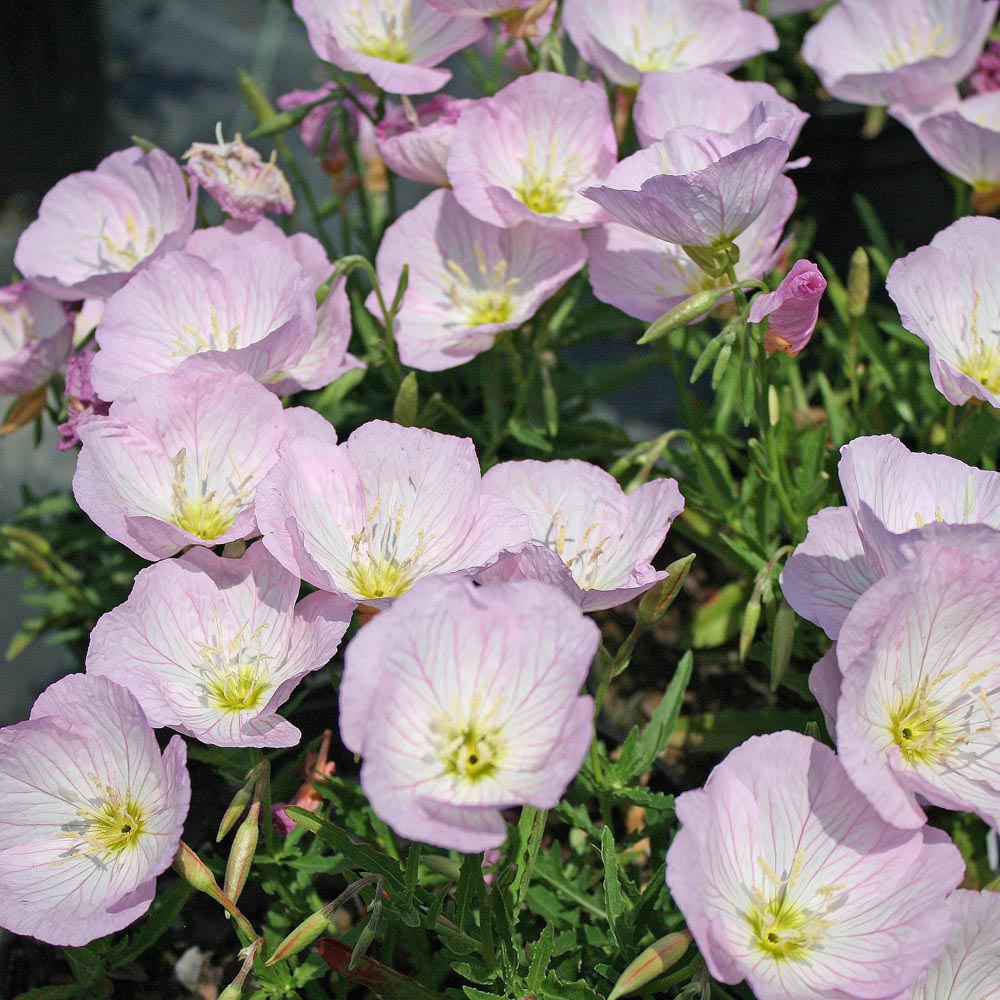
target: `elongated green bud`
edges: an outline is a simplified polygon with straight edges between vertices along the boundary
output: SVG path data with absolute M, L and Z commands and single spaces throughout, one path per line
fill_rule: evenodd
M 331 917 L 340 900 L 334 902 L 315 912 L 305 919 L 285 937 L 264 964 L 269 967 L 298 953 L 313 943 L 328 930 Z
M 741 663 L 745 660 L 754 637 L 758 626 L 762 608 L 761 601 L 756 589 L 745 609 L 739 642 L 739 659 Z
M 227 864 L 224 883 L 224 892 L 234 903 L 238 901 L 246 882 L 257 846 L 259 835 L 260 802 L 256 801 L 251 804 L 246 817 L 240 825 L 235 834 Z
M 210 896 L 222 903 L 223 894 L 213 874 L 195 852 L 185 843 L 181 841 L 172 864 L 174 869 L 195 889 Z
M 433 872 L 442 875 L 455 883 L 459 880 L 461 867 L 460 863 L 451 858 L 439 855 L 421 855 L 421 863 L 423 864 Z
M 670 933 L 648 947 L 629 965 L 619 978 L 607 999 L 616 1000 L 620 997 L 637 991 L 675 965 L 683 957 L 689 946 L 692 937 L 687 931 Z
M 870 292 L 870 269 L 868 256 L 863 247 L 858 247 L 853 253 L 850 263 L 847 282 L 847 312 L 850 317 L 855 318 L 863 316 L 867 308 Z
M 694 321 L 712 309 L 723 293 L 715 290 L 703 290 L 692 295 L 662 315 L 651 324 L 637 343 L 641 345 L 653 342 L 674 330 Z
M 716 390 L 725 374 L 730 359 L 732 354 L 732 342 L 723 345 L 716 359 L 713 369 L 711 381 L 712 389 Z
M 235 794 L 222 819 L 215 842 L 221 842 L 243 814 L 252 800 L 259 800 L 259 787 L 262 775 L 269 766 L 268 761 L 263 761 L 250 771 L 247 775 L 245 784 Z
M 775 692 L 781 683 L 787 671 L 790 661 L 797 620 L 796 614 L 786 602 L 782 601 L 778 607 L 774 623 L 772 638 L 772 651 L 770 667 L 770 691 Z
M 419 389 L 416 372 L 412 371 L 401 382 L 393 407 L 393 421 L 405 427 L 413 427 L 416 422 L 419 403 Z
M 238 81 L 245 100 L 251 112 L 259 123 L 265 123 L 276 117 L 277 112 L 258 84 L 247 71 L 240 68 L 238 72 Z
M 695 558 L 694 553 L 672 563 L 666 570 L 667 575 L 643 595 L 640 601 L 638 612 L 638 621 L 644 627 L 658 620 L 664 615 L 676 598 Z

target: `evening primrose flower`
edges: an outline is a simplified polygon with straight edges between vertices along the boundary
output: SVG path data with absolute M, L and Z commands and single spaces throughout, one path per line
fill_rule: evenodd
M 964 217 L 937 234 L 928 246 L 920 248 L 892 264 L 885 285 L 900 313 L 902 325 L 922 339 L 929 346 L 931 374 L 936 387 L 952 404 L 959 405 L 976 398 L 1000 408 L 1000 297 L 997 293 L 994 261 L 1000 249 L 1000 220 L 986 217 Z
M 324 666 L 332 658 L 351 619 L 355 604 L 330 594 L 313 593 L 296 604 L 300 581 L 277 563 L 258 542 L 239 558 L 222 558 L 203 548 L 193 548 L 177 559 L 162 561 L 139 572 L 128 600 L 103 616 L 93 630 L 87 656 L 87 674 L 103 676 L 132 690 L 153 727 L 168 726 L 202 742 L 222 746 L 276 747 L 297 745 L 302 733 L 276 713 L 305 675 Z
M 316 334 L 316 306 L 312 284 L 292 255 L 282 247 L 250 240 L 206 260 L 187 252 L 175 252 L 154 263 L 109 300 L 95 334 L 100 350 L 94 361 L 92 379 L 96 392 L 111 402 L 146 375 L 174 371 L 197 358 L 197 366 L 205 363 L 247 372 L 263 384 L 273 383 L 302 358 Z
M 423 576 L 457 572 L 473 574 L 495 561 L 500 552 L 528 540 L 527 519 L 509 503 L 484 492 L 475 448 L 470 440 L 378 420 L 361 425 L 342 446 L 315 440 L 290 440 L 282 446 L 280 459 L 256 492 L 256 514 L 265 545 L 284 567 L 316 587 L 377 608 L 390 604 Z
M 107 417 L 92 417 L 77 428 L 83 444 L 72 486 L 79 506 L 110 536 L 150 561 L 165 558 L 191 545 L 214 545 L 245 538 L 255 533 L 254 494 L 261 479 L 278 458 L 278 445 L 290 431 L 289 411 L 283 411 L 279 400 L 244 372 L 180 372 L 147 376 L 114 402 Z
M 73 330 L 69 317 L 62 304 L 25 281 L 0 288 L 0 394 L 22 395 L 45 383 L 62 365 L 72 351 Z
M 697 292 L 724 287 L 730 283 L 725 275 L 710 276 L 679 246 L 620 223 L 611 222 L 586 231 L 584 237 L 587 249 L 589 282 L 596 297 L 639 319 L 650 323 Z M 738 280 L 760 279 L 776 266 L 788 243 L 781 236 L 796 204 L 797 192 L 794 184 L 788 177 L 779 177 L 761 213 L 734 241 L 740 256 L 733 269 Z M 728 294 L 719 301 L 729 300 Z
M 627 496 L 613 477 L 598 467 L 579 460 L 504 462 L 488 470 L 483 479 L 484 490 L 509 501 L 528 516 L 532 542 L 517 553 L 506 556 L 477 578 L 482 581 L 541 579 L 557 585 L 587 612 L 613 607 L 639 596 L 667 575 L 651 565 L 673 520 L 683 511 L 684 502 L 675 480 L 662 478 L 643 484 Z
M 387 104 L 384 118 L 376 126 L 376 144 L 380 155 L 388 168 L 400 176 L 423 183 L 445 186 L 450 186 L 446 166 L 456 123 L 463 110 L 474 104 L 474 100 L 456 98 L 443 94 L 438 94 L 419 106 L 410 109 Z
M 842 100 L 867 105 L 886 105 L 897 103 L 913 106 L 929 105 L 971 72 L 1000 7 L 995 0 L 883 0 L 839 0 L 805 36 L 801 56 L 816 71 L 827 91 Z
M 365 74 L 387 93 L 416 94 L 436 91 L 447 83 L 452 74 L 436 65 L 453 53 L 477 41 L 486 29 L 479 18 L 455 17 L 439 12 L 422 0 L 294 0 L 294 8 L 305 24 L 312 47 L 321 58 L 345 70 Z
M 508 831 L 501 810 L 517 805 L 554 808 L 581 765 L 592 736 L 593 700 L 578 695 L 599 643 L 599 630 L 570 600 L 553 588 L 531 581 L 475 587 L 470 581 L 452 576 L 421 580 L 389 609 L 369 622 L 348 645 L 340 693 L 340 732 L 345 746 L 362 757 L 361 784 L 376 814 L 404 838 L 473 854 L 502 845 Z
M 976 552 L 934 544 L 923 545 L 912 560 L 873 585 L 857 600 L 840 631 L 836 653 L 842 681 L 836 716 L 838 752 L 852 781 L 887 822 L 914 829 L 927 821 L 918 799 L 941 807 L 978 813 L 995 827 L 1000 825 L 1000 768 L 997 757 L 997 699 L 1000 694 L 1000 617 L 994 612 L 1000 592 L 996 571 L 1000 537 Z
M 824 509 L 809 519 L 807 537 L 794 551 L 780 576 L 784 597 L 798 614 L 821 627 L 832 638 L 837 639 L 847 614 L 861 594 L 893 569 L 905 563 L 922 544 L 935 540 L 974 551 L 980 546 L 990 544 L 1000 528 L 1000 474 L 975 468 L 949 456 L 912 453 L 892 435 L 859 437 L 842 448 L 839 475 L 848 506 Z
M 294 210 L 295 203 L 288 181 L 276 163 L 276 151 L 272 152 L 271 159 L 265 163 L 257 150 L 243 142 L 239 132 L 230 143 L 223 139 L 220 123 L 217 127 L 217 143 L 194 143 L 184 155 L 188 171 L 229 216 L 237 220 L 255 222 L 263 218 L 265 213 L 286 214 Z
M 583 57 L 596 66 L 615 84 L 637 86 L 643 74 L 654 71 L 681 71 L 706 65 L 723 71 L 732 70 L 751 57 L 777 48 L 778 40 L 773 28 L 765 19 L 754 13 L 741 10 L 737 0 L 699 0 L 698 4 L 683 0 L 618 0 L 614 3 L 596 3 L 591 0 L 566 0 L 564 18 L 568 34 Z
M 394 321 L 394 335 L 403 363 L 422 370 L 439 370 L 460 365 L 490 348 L 500 332 L 518 328 L 586 262 L 580 233 L 560 231 L 528 223 L 505 229 L 480 220 L 463 209 L 452 191 L 436 190 L 388 227 L 375 259 L 381 287 L 394 289 L 405 265 L 409 265 L 409 280 L 402 307 Z M 370 311 L 379 316 L 376 295 L 372 292 L 366 304 Z
M 196 190 L 189 191 L 178 163 L 161 150 L 144 153 L 136 146 L 110 155 L 95 170 L 72 174 L 58 182 L 42 200 L 37 219 L 21 235 L 14 256 L 15 265 L 32 284 L 58 299 L 75 300 L 87 297 L 106 298 L 125 284 L 133 274 L 151 261 L 181 246 L 195 226 Z
M 601 183 L 617 159 L 617 145 L 605 90 L 594 83 L 551 72 L 535 72 L 514 81 L 491 98 L 482 99 L 463 111 L 455 129 L 446 172 L 461 205 L 475 216 L 496 226 L 509 227 L 528 221 L 560 228 L 582 228 L 607 219 L 603 212 L 579 193 L 587 186 Z
M 171 739 L 162 755 L 140 706 L 128 690 L 104 678 L 75 674 L 57 681 L 36 700 L 29 720 L 0 730 L 0 796 L 5 804 L 0 820 L 0 927 L 57 945 L 79 946 L 126 927 L 147 912 L 155 893 L 155 878 L 169 866 L 178 846 L 190 799 L 185 743 L 179 736 Z
M 768 354 L 782 352 L 794 357 L 808 344 L 818 320 L 820 300 L 828 284 L 816 264 L 800 258 L 792 267 L 773 292 L 754 296 L 747 319 L 752 323 L 759 323 L 767 317 L 768 323 L 763 344 Z
M 901 830 L 886 822 L 853 785 L 833 751 L 801 734 L 781 732 L 748 740 L 713 770 L 704 788 L 679 795 L 675 808 L 682 825 L 667 854 L 667 883 L 713 977 L 729 985 L 745 980 L 758 1000 L 854 1000 L 899 997 L 944 949 L 950 926 L 941 916 L 947 894 L 961 882 L 965 866 L 959 851 L 942 832 L 933 829 Z
M 958 889 L 948 897 L 947 903 L 951 921 L 951 934 L 944 952 L 920 977 L 906 996 L 906 1000 L 986 1000 L 1000 995 L 1000 893 L 993 891 L 974 891 Z

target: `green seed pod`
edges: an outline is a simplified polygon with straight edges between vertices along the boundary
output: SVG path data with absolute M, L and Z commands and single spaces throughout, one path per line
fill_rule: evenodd
M 264 964 L 269 967 L 294 955 L 306 948 L 326 932 L 333 910 L 338 901 L 335 902 L 312 914 L 304 920 L 285 937 Z
M 675 600 L 695 558 L 694 553 L 671 564 L 666 571 L 667 575 L 642 596 L 638 612 L 638 620 L 644 626 L 651 624 L 663 616 Z
M 642 344 L 651 343 L 672 331 L 697 319 L 712 309 L 723 293 L 713 290 L 703 290 L 692 295 L 662 315 L 651 324 L 637 343 Z
M 616 1000 L 620 997 L 637 991 L 675 965 L 683 956 L 687 950 L 691 941 L 691 935 L 686 931 L 670 933 L 648 947 L 629 965 L 619 978 L 607 999 Z
M 237 792 L 234 796 L 222 819 L 215 842 L 221 842 L 242 815 L 252 800 L 257 797 L 257 787 L 263 773 L 268 767 L 268 762 L 263 761 L 252 769 L 247 775 L 246 782 Z
M 246 817 L 240 825 L 235 834 L 227 864 L 223 889 L 226 895 L 236 904 L 246 882 L 257 846 L 259 835 L 260 802 L 256 801 L 251 804 Z

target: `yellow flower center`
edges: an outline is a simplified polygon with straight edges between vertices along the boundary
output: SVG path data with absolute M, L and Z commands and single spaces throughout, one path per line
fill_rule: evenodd
M 124 218 L 124 234 L 117 240 L 102 229 L 97 235 L 101 243 L 100 264 L 104 271 L 129 271 L 133 269 L 152 252 L 157 243 L 157 232 L 153 226 L 149 226 L 144 236 L 140 236 L 135 218 L 131 211 L 126 211 Z
M 248 711 L 261 707 L 270 689 L 269 679 L 258 661 L 237 662 L 239 663 L 215 671 L 206 677 L 204 684 L 207 699 L 211 707 L 230 713 Z
M 577 585 L 585 590 L 593 589 L 598 586 L 597 578 L 605 545 L 610 539 L 610 535 L 601 536 L 602 525 L 596 522 L 588 526 L 578 539 L 568 537 L 568 524 L 560 521 L 559 511 L 552 513 L 552 521 L 545 538 L 536 541 L 554 551 L 570 570 Z
M 888 47 L 883 52 L 887 68 L 893 69 L 928 58 L 946 56 L 951 53 L 955 46 L 955 39 L 944 34 L 945 26 L 941 24 L 928 25 L 914 20 L 911 26 L 909 38 L 901 38 Z
M 447 729 L 440 752 L 445 773 L 462 780 L 474 783 L 487 778 L 496 773 L 505 750 L 498 729 L 484 725 L 474 719 L 464 725 Z
M 103 798 L 97 806 L 78 810 L 84 826 L 80 832 L 83 841 L 89 849 L 86 853 L 101 853 L 107 855 L 119 855 L 136 847 L 146 828 L 142 805 L 129 794 L 124 796 L 109 786 L 102 788 Z M 69 836 L 76 836 L 77 832 L 71 832 Z
M 360 556 L 351 566 L 347 575 L 352 591 L 362 597 L 374 599 L 399 596 L 407 590 L 413 581 L 408 570 L 412 564 L 400 565 L 391 560 L 385 561 L 369 556 Z
M 555 215 L 564 208 L 569 199 L 563 179 L 551 179 L 536 172 L 530 172 L 524 183 L 515 189 L 514 194 L 531 211 L 544 215 Z
M 929 685 L 924 684 L 913 694 L 902 700 L 890 714 L 888 727 L 893 743 L 897 746 L 904 761 L 911 766 L 937 763 L 947 756 L 955 747 L 965 740 L 965 730 L 950 720 L 947 709 L 929 697 Z
M 994 345 L 989 345 L 978 339 L 973 349 L 958 365 L 958 369 L 993 394 L 1000 394 L 1000 348 Z
M 183 447 L 172 460 L 174 469 L 171 510 L 165 520 L 205 541 L 211 541 L 221 536 L 231 527 L 239 513 L 252 496 L 252 476 L 238 478 L 239 474 L 234 470 L 233 480 L 226 484 L 228 496 L 221 498 L 216 489 L 209 489 L 207 481 L 207 463 L 191 489 L 188 482 L 187 451 Z
M 469 307 L 468 320 L 470 326 L 478 326 L 490 324 L 505 323 L 509 321 L 514 311 L 514 304 L 510 295 L 500 291 L 485 291 L 475 295 Z
M 513 294 L 519 278 L 507 278 L 508 260 L 502 259 L 490 264 L 479 241 L 473 240 L 472 248 L 476 261 L 476 269 L 472 277 L 459 262 L 449 259 L 446 263 L 447 272 L 443 277 L 444 293 L 462 317 L 462 321 L 470 327 L 508 322 L 515 313 L 515 302 Z

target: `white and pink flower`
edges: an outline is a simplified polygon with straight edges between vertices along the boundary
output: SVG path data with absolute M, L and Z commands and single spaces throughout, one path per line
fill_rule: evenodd
M 701 0 L 693 4 L 685 0 L 619 0 L 613 3 L 595 3 L 591 0 L 567 0 L 564 9 L 566 29 L 579 52 L 616 84 L 637 86 L 645 73 L 664 70 L 681 71 L 706 65 L 724 71 L 735 68 L 751 57 L 777 48 L 778 40 L 773 28 L 766 19 L 740 8 L 738 0 Z
M 148 376 L 116 399 L 106 417 L 93 417 L 77 428 L 83 444 L 72 484 L 78 505 L 110 536 L 150 561 L 166 558 L 191 545 L 213 545 L 243 539 L 255 534 L 254 494 L 262 478 L 278 458 L 278 446 L 292 430 L 279 399 L 245 373 L 186 371 Z
M 178 846 L 191 798 L 184 740 L 174 736 L 162 754 L 142 710 L 130 691 L 103 678 L 72 674 L 49 687 L 36 701 L 29 720 L 0 730 L 0 795 L 5 803 L 0 822 L 0 927 L 63 946 L 80 946 L 130 925 L 147 911 L 155 894 L 155 878 L 170 865 Z
M 601 183 L 616 162 L 617 146 L 606 94 L 599 85 L 550 72 L 535 72 L 514 81 L 491 98 L 482 99 L 463 111 L 456 126 L 447 165 L 447 175 L 462 206 L 478 218 L 497 226 L 508 227 L 529 221 L 563 228 L 582 228 L 607 219 L 606 215 L 580 193 L 587 186 Z
M 137 146 L 110 155 L 95 170 L 72 174 L 57 183 L 42 200 L 38 217 L 21 235 L 15 253 L 15 265 L 31 283 L 58 299 L 73 300 L 89 297 L 106 298 L 123 286 L 135 272 L 160 256 L 179 248 L 195 226 L 196 192 L 188 189 L 183 171 L 173 159 L 159 149 L 144 154 Z
M 26 282 L 20 282 L 0 289 L 0 394 L 22 395 L 45 383 L 65 362 L 72 350 L 73 328 L 69 316 L 61 303 Z
M 436 190 L 394 222 L 385 233 L 375 261 L 382 288 L 395 288 L 405 264 L 409 266 L 409 281 L 402 308 L 395 319 L 394 334 L 403 363 L 422 370 L 439 370 L 460 365 L 490 348 L 500 332 L 516 328 L 531 319 L 541 304 L 583 267 L 586 257 L 581 236 L 576 231 L 563 231 L 527 223 L 510 228 L 499 228 L 466 212 L 451 191 Z M 377 315 L 374 292 L 366 304 Z
M 132 690 L 153 727 L 168 726 L 199 741 L 221 746 L 275 747 L 296 745 L 302 736 L 298 729 L 276 713 L 305 675 L 326 665 L 336 651 L 352 617 L 354 604 L 332 594 L 314 593 L 297 603 L 300 581 L 285 570 L 256 542 L 241 558 L 222 558 L 203 548 L 193 548 L 177 559 L 164 560 L 139 572 L 129 599 L 102 617 L 93 630 L 87 656 L 87 674 L 103 676 Z
M 962 881 L 965 865 L 960 853 L 942 832 L 933 829 L 901 830 L 886 822 L 853 785 L 833 751 L 801 734 L 781 732 L 748 740 L 714 769 L 704 788 L 679 795 L 675 808 L 682 825 L 667 854 L 667 883 L 713 977 L 729 985 L 745 980 L 758 1000 L 866 1000 L 903 997 L 908 987 L 944 950 L 950 929 L 942 915 L 947 895 Z
M 376 142 L 379 154 L 387 167 L 400 176 L 423 183 L 444 186 L 450 185 L 446 167 L 456 123 L 463 110 L 476 102 L 470 99 L 455 98 L 444 94 L 439 94 L 413 109 L 387 104 L 385 115 L 375 128 Z
M 613 477 L 598 467 L 579 460 L 524 461 L 504 462 L 488 470 L 482 481 L 487 492 L 509 501 L 528 516 L 532 542 L 517 553 L 506 556 L 477 578 L 482 581 L 538 579 L 557 584 L 586 611 L 611 608 L 641 595 L 666 575 L 651 565 L 674 519 L 683 511 L 684 502 L 675 480 L 662 478 L 643 484 L 627 496 Z
M 435 9 L 423 0 L 294 0 L 294 10 L 304 21 L 313 50 L 323 59 L 345 70 L 367 75 L 386 92 L 398 94 L 418 94 L 436 91 L 447 83 L 453 74 L 437 65 L 451 54 L 477 41 L 486 29 L 481 19 L 449 16 Z
M 375 607 L 388 605 L 423 576 L 461 572 L 472 575 L 496 560 L 500 552 L 528 540 L 527 518 L 507 502 L 484 491 L 478 461 L 471 440 L 374 420 L 357 429 L 342 446 L 313 440 L 288 442 L 282 447 L 280 460 L 257 492 L 256 515 L 268 550 L 290 571 L 317 587 Z
M 403 837 L 472 854 L 502 845 L 508 831 L 501 810 L 518 805 L 555 807 L 580 767 L 592 737 L 593 700 L 578 694 L 599 643 L 599 630 L 560 591 L 532 581 L 477 587 L 467 580 L 447 577 L 420 581 L 391 608 L 367 624 L 349 644 L 340 692 L 340 728 L 344 745 L 362 757 L 361 784 L 377 815 Z

